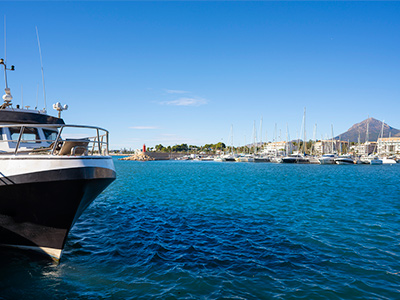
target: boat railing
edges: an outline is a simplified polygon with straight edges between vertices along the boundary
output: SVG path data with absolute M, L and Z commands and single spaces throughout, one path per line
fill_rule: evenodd
M 0 155 L 7 154 L 28 154 L 32 155 L 39 154 L 57 155 L 80 156 L 105 156 L 109 155 L 109 132 L 105 129 L 99 127 L 83 125 L 51 124 L 9 124 L 5 125 L 0 125 L 0 131 L 4 134 L 4 128 L 19 128 L 18 139 L 16 134 L 13 139 L 5 139 L 5 134 L 0 135 Z M 27 139 L 24 135 L 26 131 L 33 128 L 53 129 L 53 133 L 57 133 L 57 137 L 50 139 L 41 139 L 36 137 L 35 139 Z M 85 135 L 81 134 L 79 138 L 73 137 L 69 137 L 63 138 L 63 132 L 70 129 L 75 130 L 85 130 Z M 91 134 L 86 134 L 89 130 Z

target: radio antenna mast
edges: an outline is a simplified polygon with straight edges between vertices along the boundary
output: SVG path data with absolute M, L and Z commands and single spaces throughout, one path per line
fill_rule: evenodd
M 39 88 L 39 84 L 37 84 L 36 100 L 36 104 L 35 109 L 36 110 L 38 106 L 38 96 Z
M 6 49 L 6 17 L 4 14 L 4 59 L 5 63 L 7 62 Z
M 41 67 L 42 78 L 43 88 L 44 104 L 45 108 L 43 109 L 47 110 L 46 99 L 45 87 L 44 74 L 42 58 L 40 42 L 39 37 L 37 26 L 36 28 L 35 26 L 36 30 L 37 40 L 38 44 L 40 57 Z

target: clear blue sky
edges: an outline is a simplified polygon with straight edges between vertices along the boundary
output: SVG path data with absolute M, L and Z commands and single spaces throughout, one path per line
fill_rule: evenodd
M 249 143 L 252 137 L 254 120 L 259 140 L 259 122 L 263 118 L 263 142 L 267 131 L 269 141 L 273 139 L 275 122 L 283 140 L 288 123 L 290 138 L 296 138 L 301 128 L 304 107 L 306 107 L 307 137 L 312 137 L 315 123 L 317 126 L 317 138 L 330 136 L 333 123 L 335 136 L 370 116 L 384 121 L 396 128 L 400 128 L 400 2 L 178 2 L 2 2 L 1 9 L 7 20 L 7 63 L 16 65 L 16 72 L 8 74 L 15 105 L 20 101 L 22 84 L 24 105 L 35 106 L 37 84 L 41 85 L 38 98 L 42 99 L 40 64 L 35 29 L 39 30 L 45 75 L 48 111 L 55 115 L 50 106 L 57 101 L 68 104 L 70 109 L 62 114 L 67 123 L 96 125 L 109 129 L 111 136 L 111 148 L 139 148 L 144 144 L 151 146 L 161 143 L 165 146 L 184 143 L 200 145 L 222 141 L 229 143 L 232 124 L 234 145 Z M 0 39 L 0 54 L 4 56 L 3 38 Z

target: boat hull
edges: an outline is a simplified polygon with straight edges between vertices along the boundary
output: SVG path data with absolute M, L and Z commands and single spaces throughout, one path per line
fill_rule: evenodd
M 331 158 L 327 159 L 319 159 L 319 163 L 322 164 L 335 164 L 335 160 L 334 159 L 330 159 Z
M 341 160 L 342 159 L 337 159 L 336 162 L 336 164 L 341 165 L 354 165 L 354 161 L 349 159 L 345 159 Z
M 282 158 L 281 162 L 284 163 L 296 163 L 296 158 L 288 157 L 288 158 L 286 157 L 284 158 Z
M 63 168 L 52 169 L 35 172 L 0 177 L 0 245 L 36 250 L 49 255 L 56 260 L 60 258 L 69 232 L 76 221 L 83 212 L 91 203 L 116 177 L 114 168 L 110 166 L 110 162 L 103 163 L 98 161 L 95 163 L 88 161 L 77 167 L 76 161 L 73 167 L 68 167 L 71 161 L 65 160 Z M 50 166 L 56 162 L 46 161 Z
M 309 160 L 305 158 L 299 157 L 286 157 L 282 158 L 282 163 L 291 163 L 304 164 L 308 164 L 309 162 Z
M 235 162 L 235 158 L 233 157 L 229 157 L 224 159 L 226 160 L 224 161 L 229 162 Z

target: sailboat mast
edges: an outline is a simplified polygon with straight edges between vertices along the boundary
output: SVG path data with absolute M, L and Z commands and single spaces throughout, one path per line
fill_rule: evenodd
M 383 136 L 384 128 L 385 120 L 383 120 L 380 134 L 380 137 L 382 140 Z M 379 138 L 379 135 L 378 137 L 378 141 L 377 139 L 376 147 L 377 147 Z M 379 150 L 378 148 L 377 150 Z
M 288 146 L 288 122 L 286 125 L 286 145 L 285 149 L 286 151 L 285 155 L 288 156 L 288 151 L 289 153 Z
M 231 142 L 231 152 L 233 155 L 233 126 L 231 123 L 231 138 L 230 136 Z
M 255 155 L 256 151 L 256 135 L 255 120 L 253 123 L 253 152 Z
M 304 150 L 304 154 L 306 154 L 306 108 L 304 108 L 304 114 L 303 118 L 304 128 L 304 140 L 303 144 L 304 144 L 303 148 Z

